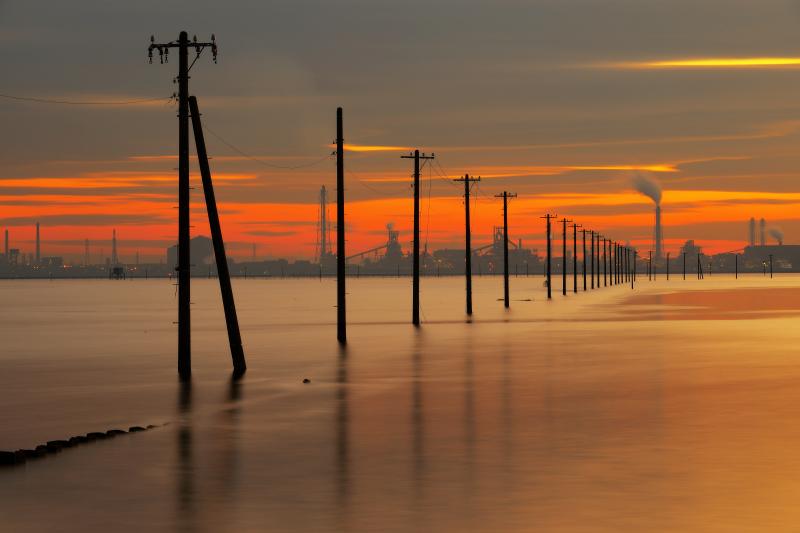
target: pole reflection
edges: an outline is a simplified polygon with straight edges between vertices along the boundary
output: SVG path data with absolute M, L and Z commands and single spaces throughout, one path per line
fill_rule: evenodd
M 347 515 L 350 491 L 349 436 L 348 374 L 347 346 L 340 346 L 339 351 L 336 378 L 336 447 L 335 451 L 336 465 L 336 495 L 337 511 L 340 521 L 340 529 L 346 529 L 348 519 Z
M 195 503 L 195 490 L 193 440 L 193 432 L 191 422 L 192 400 L 192 385 L 190 381 L 182 381 L 179 385 L 178 405 L 179 423 L 177 438 L 178 464 L 177 479 L 177 503 L 178 519 L 181 530 L 189 531 L 194 530 Z

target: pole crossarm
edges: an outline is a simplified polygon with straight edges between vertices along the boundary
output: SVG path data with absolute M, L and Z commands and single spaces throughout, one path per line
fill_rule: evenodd
M 158 50 L 160 63 L 168 63 L 169 53 L 169 48 L 179 48 L 183 44 L 179 41 L 172 41 L 165 43 L 156 43 L 153 35 L 150 39 L 151 43 L 148 48 L 148 62 L 152 64 L 154 50 Z M 188 48 L 194 48 L 198 57 L 205 48 L 211 48 L 213 60 L 217 64 L 218 47 L 213 33 L 210 42 L 198 42 L 194 35 L 192 41 L 188 43 Z

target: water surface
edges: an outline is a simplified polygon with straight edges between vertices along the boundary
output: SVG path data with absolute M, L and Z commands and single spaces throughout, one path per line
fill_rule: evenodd
M 364 531 L 793 531 L 800 519 L 795 501 L 800 489 L 800 367 L 796 348 L 800 339 L 800 276 L 730 278 L 716 274 L 703 280 L 640 282 L 634 292 L 626 285 L 546 300 L 540 277 L 512 278 L 512 308 L 503 310 L 501 279 L 476 276 L 474 319 L 466 321 L 461 278 L 422 279 L 422 328 L 411 327 L 409 279 L 352 279 L 349 285 L 349 345 L 342 351 L 335 341 L 335 284 L 330 280 L 236 280 L 234 284 L 249 370 L 242 381 L 232 382 L 220 298 L 214 279 L 193 282 L 193 383 L 181 388 L 176 379 L 175 287 L 167 281 L 1 281 L 0 449 L 16 449 L 92 431 L 167 423 L 158 429 L 81 446 L 0 472 L 0 520 L 7 531 Z

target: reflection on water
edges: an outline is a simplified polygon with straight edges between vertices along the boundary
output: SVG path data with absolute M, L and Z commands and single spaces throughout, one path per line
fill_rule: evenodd
M 45 531 L 67 523 L 66 530 L 165 531 L 760 531 L 791 530 L 800 518 L 793 501 L 799 489 L 800 443 L 800 369 L 795 352 L 800 336 L 794 317 L 800 278 L 778 278 L 767 288 L 762 280 L 731 281 L 716 275 L 713 281 L 642 285 L 636 293 L 625 286 L 543 302 L 539 284 L 519 277 L 513 289 L 533 302 L 517 302 L 508 314 L 496 300 L 502 286 L 500 279 L 476 278 L 474 323 L 463 321 L 460 280 L 423 280 L 425 316 L 434 320 L 417 329 L 406 323 L 408 287 L 400 280 L 354 280 L 351 290 L 353 320 L 348 347 L 340 348 L 314 296 L 331 285 L 294 281 L 237 283 L 250 371 L 240 380 L 229 380 L 226 336 L 212 285 L 196 284 L 194 379 L 191 385 L 177 383 L 171 364 L 173 300 L 161 295 L 157 283 L 95 284 L 113 295 L 130 314 L 120 323 L 106 307 L 46 323 L 50 336 L 28 335 L 26 343 L 10 334 L 0 377 L 0 400 L 7 406 L 0 427 L 15 429 L 0 436 L 5 448 L 111 426 L 170 422 L 157 430 L 95 443 L 0 473 L 0 511 L 8 531 Z M 74 287 L 52 282 L 48 294 L 51 311 L 74 307 Z M 40 284 L 10 287 L 18 302 L 36 302 Z M 279 318 L 261 304 L 267 295 L 284 305 Z M 80 333 L 86 319 L 100 332 L 91 339 Z M 31 319 L 37 312 L 21 305 L 21 313 Z

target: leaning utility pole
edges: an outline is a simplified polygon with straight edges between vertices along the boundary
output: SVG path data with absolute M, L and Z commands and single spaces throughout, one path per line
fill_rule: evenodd
M 189 77 L 188 50 L 190 46 L 194 48 L 198 57 L 205 48 L 210 48 L 215 62 L 217 55 L 217 46 L 213 34 L 210 42 L 200 43 L 195 37 L 190 44 L 187 32 L 181 31 L 178 40 L 157 44 L 152 36 L 148 51 L 149 60 L 152 64 L 153 51 L 157 49 L 161 63 L 167 61 L 170 48 L 178 48 L 179 60 L 177 81 L 178 85 L 179 158 L 178 165 L 178 261 L 177 269 L 178 279 L 178 370 L 180 379 L 186 381 L 191 377 L 191 336 L 190 291 L 191 262 L 190 249 L 190 190 L 189 167 L 189 104 L 188 83 Z
M 576 293 L 578 292 L 577 277 L 577 228 L 581 226 L 574 223 L 572 224 L 573 230 L 573 292 Z
M 340 344 L 346 344 L 346 268 L 345 237 L 344 202 L 344 194 L 343 125 L 342 108 L 338 106 L 337 111 L 336 166 L 337 170 L 337 339 Z
M 566 255 L 567 251 L 567 223 L 572 221 L 565 218 L 562 219 L 563 228 L 562 233 L 562 242 L 563 246 L 562 259 L 562 295 L 566 296 L 567 292 L 567 259 Z
M 419 206 L 420 200 L 419 196 L 420 184 L 420 159 L 426 160 L 430 160 L 434 159 L 435 155 L 425 156 L 425 154 L 420 155 L 419 150 L 415 150 L 414 153 L 406 156 L 401 156 L 402 159 L 414 159 L 414 182 L 413 186 L 414 192 L 414 225 L 413 248 L 413 270 L 412 293 L 412 324 L 416 326 L 420 326 L 419 309 L 420 304 L 419 300 L 420 278 L 419 280 L 420 224 L 419 218 L 420 210 Z
M 472 178 L 467 174 L 462 178 L 453 179 L 456 182 L 464 182 L 465 220 L 465 240 L 466 294 L 466 314 L 472 316 L 472 290 L 471 267 L 471 240 L 470 217 L 470 207 L 469 203 L 470 197 L 470 189 L 471 183 L 480 181 L 481 177 Z
M 246 365 L 227 261 L 213 186 L 198 106 L 196 97 L 190 96 L 189 102 L 197 155 L 200 169 L 210 228 L 217 267 L 217 271 L 223 304 L 229 341 L 235 376 L 241 376 L 246 370 Z
M 501 194 L 495 195 L 495 197 L 503 197 L 503 243 L 504 265 L 504 304 L 505 308 L 509 308 L 509 276 L 508 229 L 508 198 L 513 198 L 517 196 L 515 193 L 509 193 L 505 191 Z
M 551 249 L 551 219 L 557 218 L 557 215 L 546 214 L 546 215 L 540 218 L 546 218 L 546 250 L 547 250 L 546 267 L 547 298 L 552 299 L 552 282 Z

